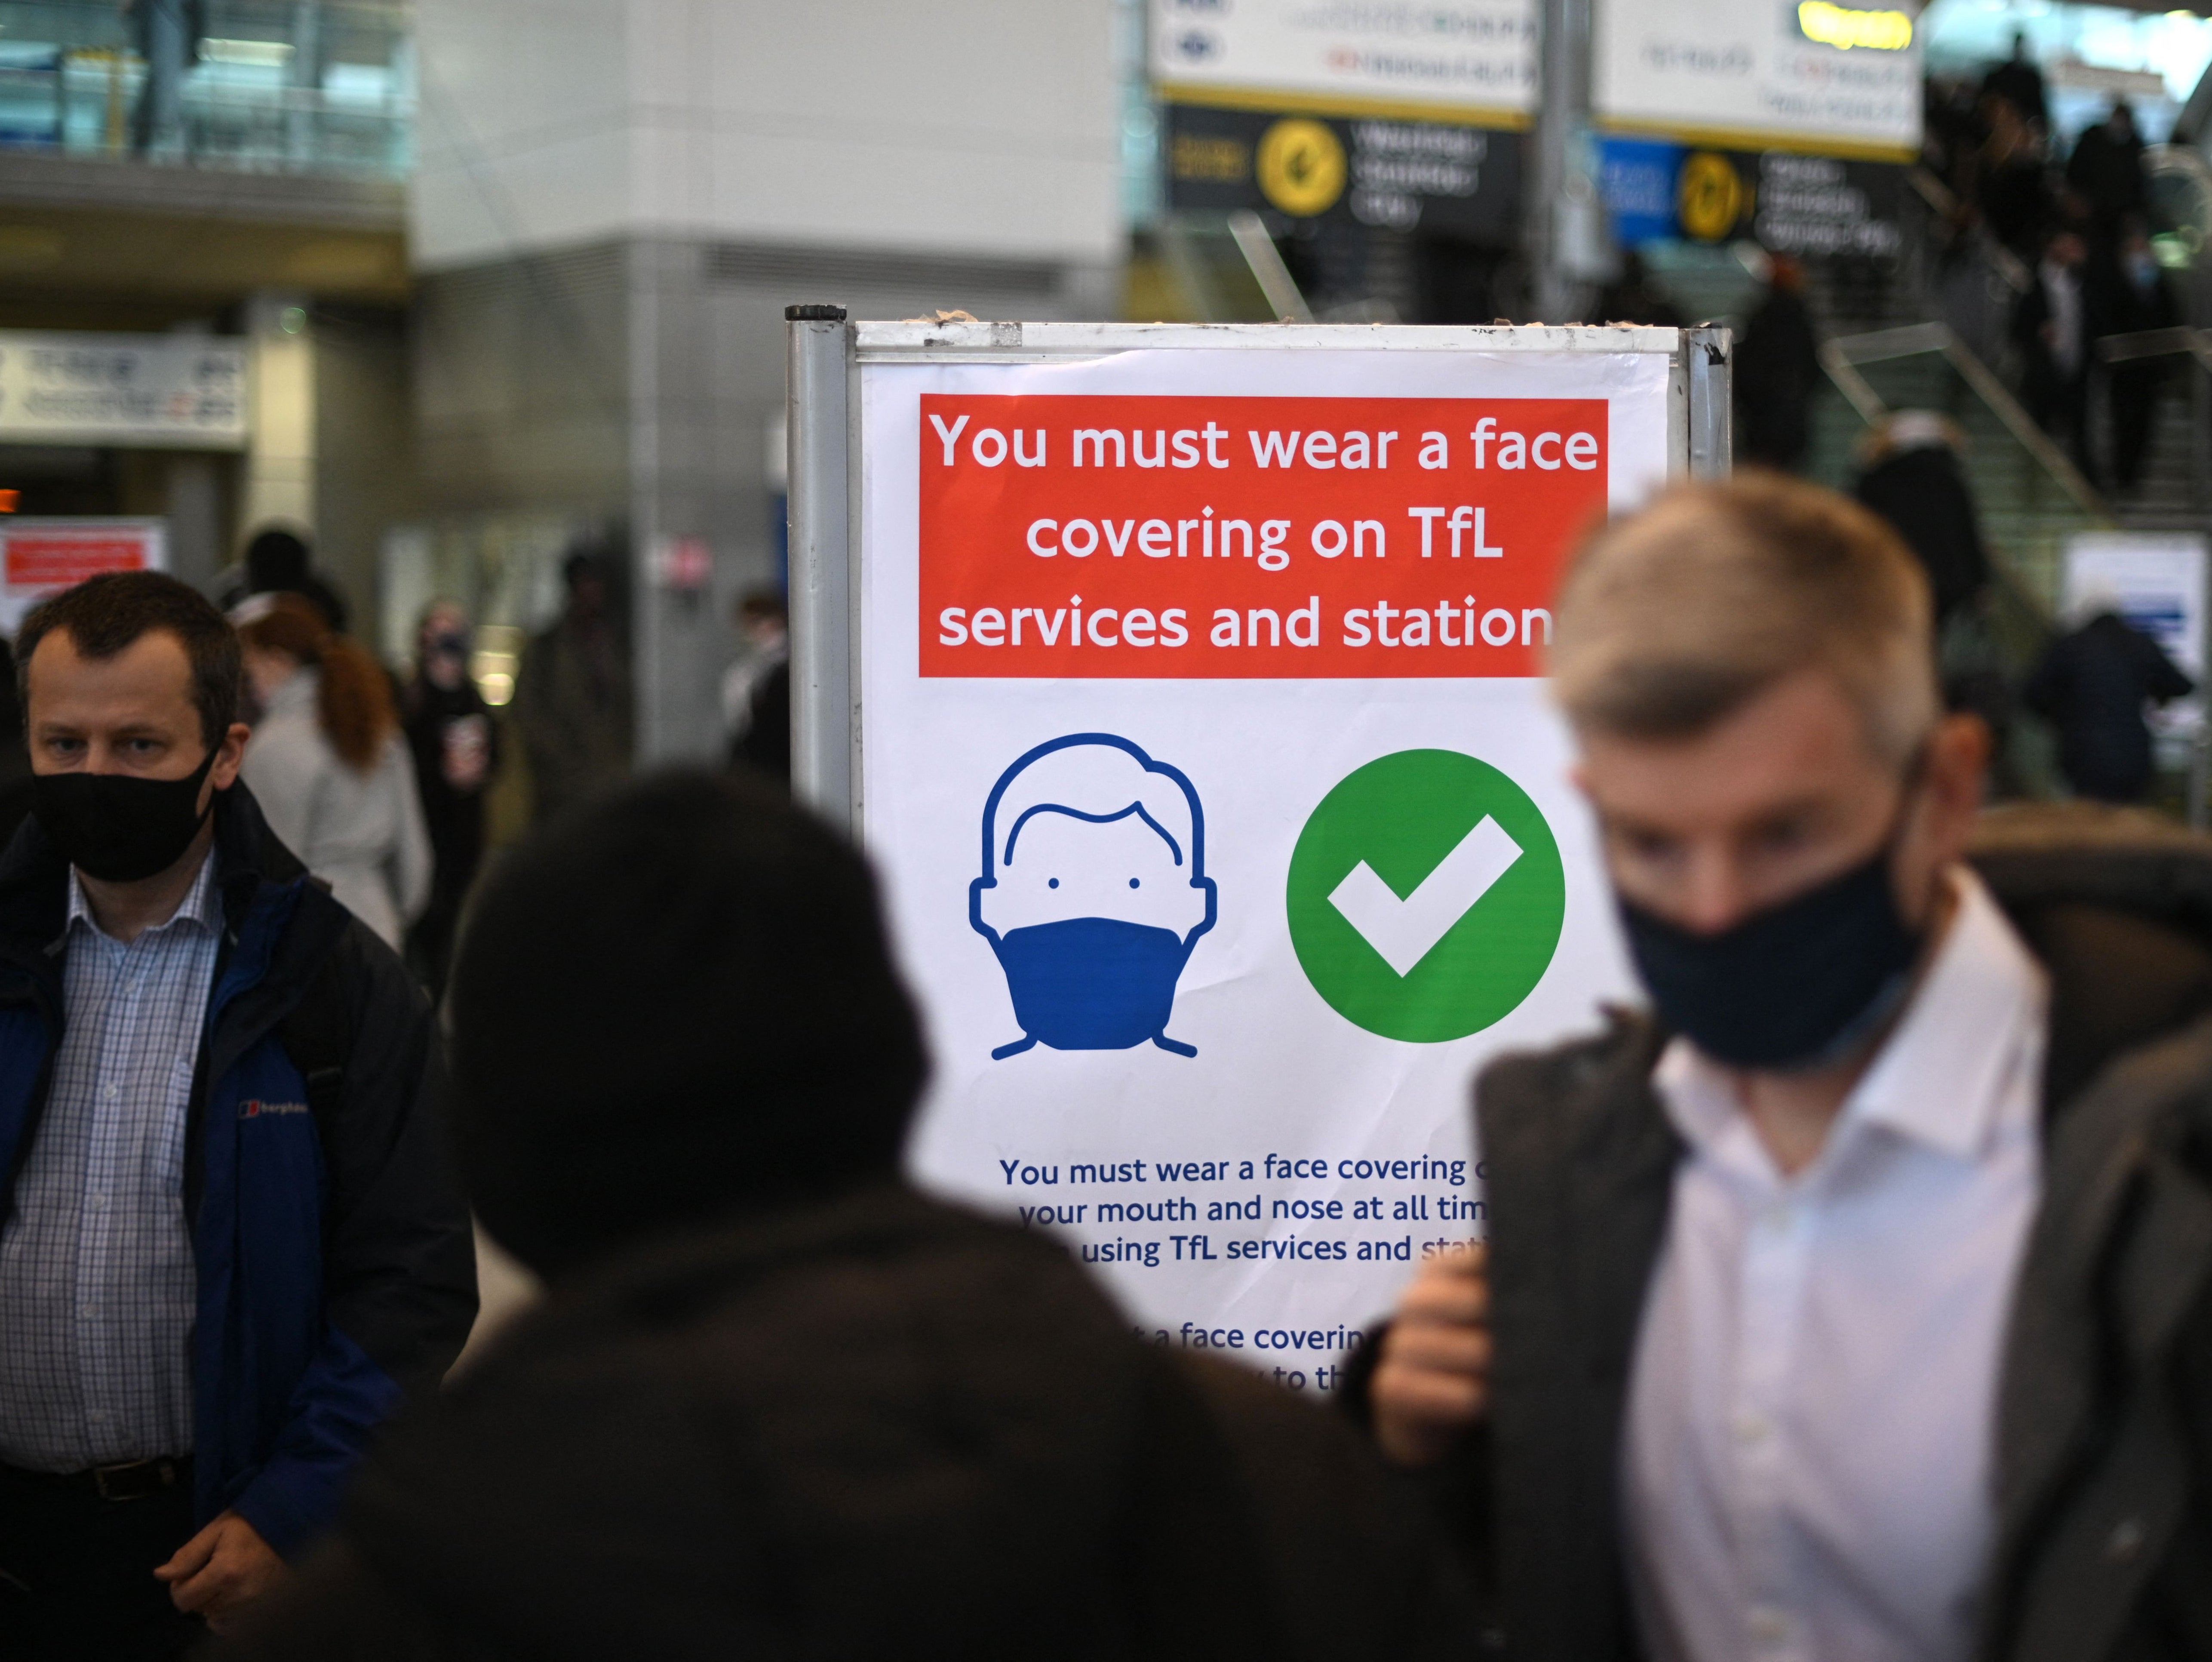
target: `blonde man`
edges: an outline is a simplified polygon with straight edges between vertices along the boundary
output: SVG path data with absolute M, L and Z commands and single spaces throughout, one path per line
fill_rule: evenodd
M 1977 721 L 1939 710 L 1925 579 L 1892 533 L 1863 509 L 1813 486 L 1759 478 L 1681 489 L 1594 539 L 1563 589 L 1553 666 L 1627 938 L 1654 1010 L 1548 1054 L 1500 1061 L 1477 1087 L 1491 1221 L 1488 1253 L 1431 1269 L 1409 1288 L 1380 1344 L 1366 1398 L 1384 1452 L 1436 1474 L 1498 1590 L 1492 1643 L 1516 1659 L 1693 1661 L 2212 1658 L 2212 856 L 2196 841 L 2100 828 L 2097 845 L 2028 830 L 1966 861 L 1980 803 L 1987 738 Z

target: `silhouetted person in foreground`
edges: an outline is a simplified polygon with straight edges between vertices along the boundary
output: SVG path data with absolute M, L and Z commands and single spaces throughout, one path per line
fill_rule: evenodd
M 459 951 L 451 987 L 459 1148 L 484 1226 L 550 1282 L 550 1298 L 383 1447 L 331 1543 L 234 1659 L 313 1659 L 888 1658 L 1423 1658 L 1464 1652 L 1448 1574 L 1347 1428 L 1255 1376 L 1146 1342 L 1055 1240 L 922 1197 L 898 1178 L 900 1152 L 927 1068 L 917 1015 L 890 960 L 871 874 L 850 847 L 763 781 L 683 774 L 659 776 L 575 811 L 491 874 Z
M 2094 601 L 2085 609 L 2085 621 L 2052 644 L 2028 682 L 2023 696 L 2028 706 L 2053 722 L 2059 733 L 2061 768 L 2078 795 L 2123 805 L 2142 801 L 2149 791 L 2154 769 L 2152 740 L 2144 714 L 2146 706 L 2185 697 L 2196 689 L 2191 679 L 2172 663 L 2155 641 L 2121 617 L 2112 603 Z

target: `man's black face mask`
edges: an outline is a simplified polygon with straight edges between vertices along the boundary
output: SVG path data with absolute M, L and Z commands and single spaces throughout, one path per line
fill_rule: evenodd
M 1895 1011 L 1908 990 L 1923 936 L 1899 916 L 1890 871 L 1895 833 L 1870 859 L 1826 882 L 1715 934 L 1695 934 L 1620 898 L 1619 909 L 1640 977 L 1662 1020 L 1714 1060 L 1736 1068 L 1790 1071 L 1843 1059 Z
M 201 764 L 185 779 L 162 780 L 118 774 L 81 772 L 33 774 L 32 782 L 33 813 L 62 853 L 82 874 L 98 880 L 119 883 L 141 880 L 167 870 L 185 854 L 213 806 L 203 812 L 198 800 L 218 752 L 212 747 Z

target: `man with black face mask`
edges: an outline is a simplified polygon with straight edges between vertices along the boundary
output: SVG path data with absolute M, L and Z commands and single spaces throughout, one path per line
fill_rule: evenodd
M 249 730 L 237 721 L 240 652 L 232 629 L 205 600 L 171 577 L 137 573 L 97 577 L 33 610 L 17 638 L 32 766 L 32 816 L 0 859 L 0 1654 L 10 1659 L 172 1657 L 224 1625 L 283 1575 L 284 1561 L 323 1527 L 367 1439 L 410 1383 L 434 1382 L 465 1338 L 475 1306 L 471 1226 L 432 1111 L 439 1085 L 439 1045 L 428 1008 L 393 954 L 316 884 L 268 831 L 238 774 Z
M 1926 580 L 1892 533 L 1859 508 L 1809 485 L 1760 478 L 1683 488 L 1592 539 L 1564 584 L 1550 673 L 1572 728 L 1629 950 L 1654 1008 L 1596 1038 L 1494 1063 L 1476 1087 L 1490 1237 L 1484 1250 L 1434 1267 L 1409 1287 L 1352 1392 L 1390 1458 L 1431 1474 L 1492 1588 L 1494 1648 L 1545 1661 L 2212 1658 L 2212 928 L 2200 900 L 2212 877 L 2204 841 L 2139 822 L 1978 814 L 1987 739 L 1976 718 L 1940 714 Z

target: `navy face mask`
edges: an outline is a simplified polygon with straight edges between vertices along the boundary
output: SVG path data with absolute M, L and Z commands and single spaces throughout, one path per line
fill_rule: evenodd
M 1695 934 L 1622 899 L 1617 904 L 1640 976 L 1662 1020 L 1717 1062 L 1741 1068 L 1785 1070 L 1808 1068 L 1843 1058 L 1894 1012 L 1907 993 L 1923 939 L 1899 915 L 1890 873 L 1891 843 L 1868 861 L 1804 894 L 1766 909 L 1717 934 Z
M 1062 1050 L 1127 1049 L 1152 1039 L 1180 1054 L 1191 1051 L 1163 1036 L 1171 1015 L 1178 981 L 1197 934 L 1187 941 L 1173 930 L 1102 917 L 1081 917 L 1012 929 L 993 940 L 1025 1040 L 1006 1050 L 1009 1053 L 1036 1042 Z

